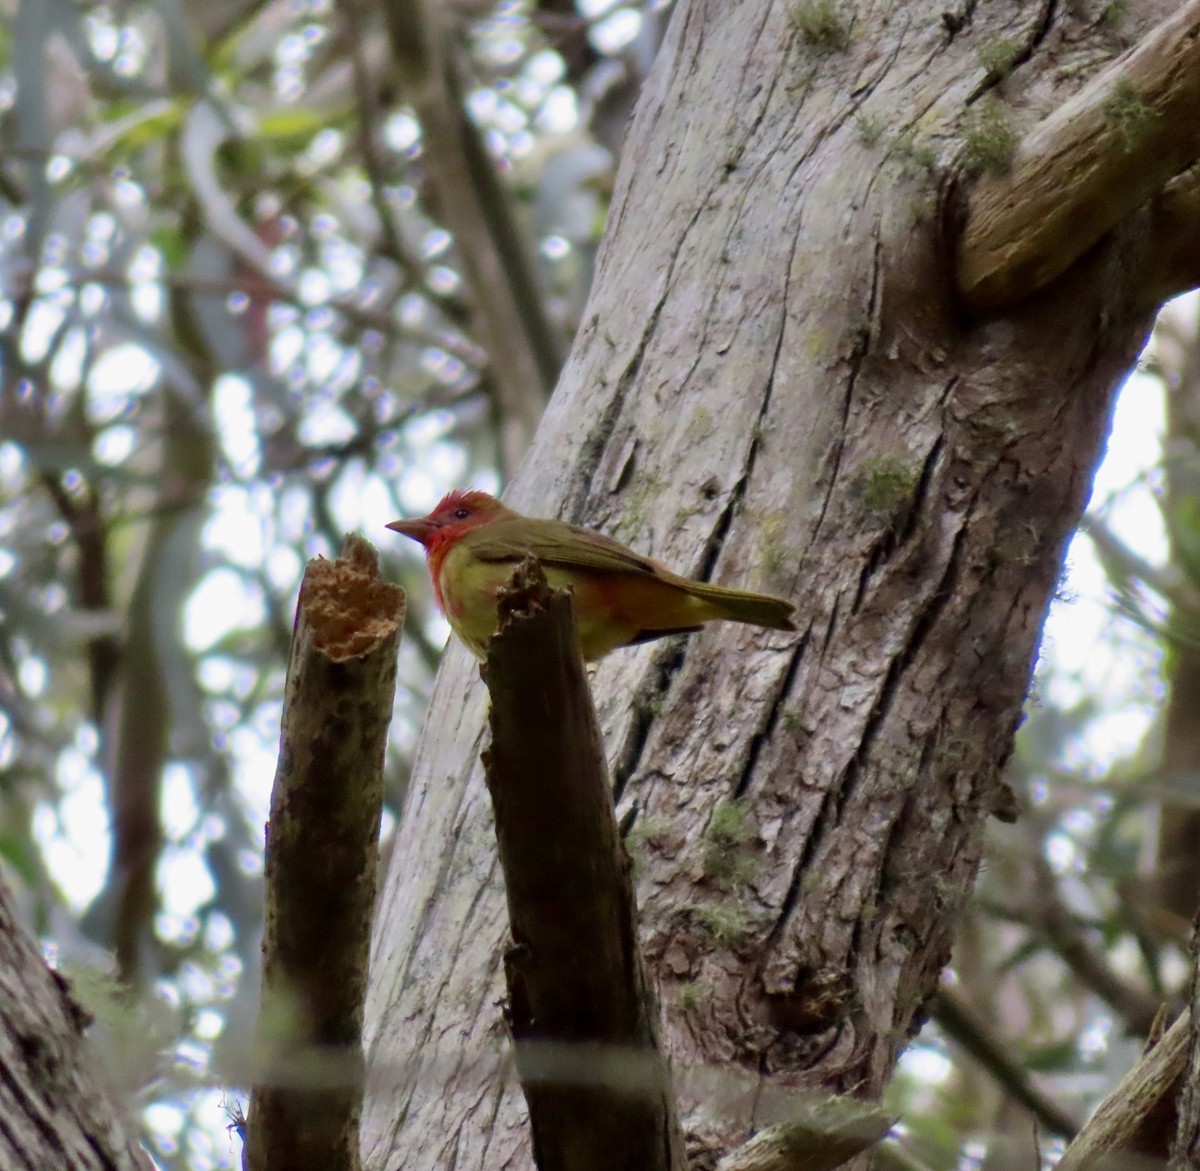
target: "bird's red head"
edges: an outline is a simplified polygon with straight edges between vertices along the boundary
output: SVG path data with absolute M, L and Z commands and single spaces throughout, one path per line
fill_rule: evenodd
M 503 504 L 488 494 L 478 490 L 456 491 L 449 492 L 428 515 L 422 518 L 391 522 L 386 527 L 421 543 L 429 552 L 460 537 L 467 532 L 508 511 Z

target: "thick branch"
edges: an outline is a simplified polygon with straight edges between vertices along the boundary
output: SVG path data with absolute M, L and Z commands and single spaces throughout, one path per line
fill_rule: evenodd
M 483 753 L 506 889 L 513 944 L 505 955 L 509 1022 L 516 1046 L 517 1066 L 529 1108 L 535 1158 L 540 1171 L 628 1168 L 679 1171 L 686 1165 L 667 1064 L 658 1051 L 656 1007 L 639 952 L 629 862 L 618 833 L 602 741 L 578 647 L 568 593 L 549 590 L 535 561 L 521 565 L 502 604 L 502 627 L 489 648 L 486 675 L 491 698 L 491 746 Z M 584 1078 L 575 1063 L 546 1062 L 558 1046 L 585 1056 L 591 1076 Z M 611 1076 L 601 1076 L 612 1053 Z
M 398 638 L 405 610 L 403 591 L 380 579 L 375 551 L 360 536 L 350 535 L 337 561 L 310 561 L 301 589 L 285 693 L 279 761 L 273 789 L 266 855 L 266 907 L 263 952 L 262 1005 L 258 1031 L 268 1078 L 253 1091 L 249 1120 L 249 1169 L 317 1167 L 334 1171 L 358 1169 L 358 1124 L 362 1101 L 361 1033 L 382 799 L 382 765 L 395 688 Z
M 1174 1126 L 1175 1100 L 1184 1071 L 1189 1033 L 1189 1014 L 1184 1013 L 1155 1045 L 1147 1051 L 1111 1094 L 1103 1100 L 1065 1152 L 1056 1171 L 1076 1171 L 1126 1161 L 1134 1155 L 1161 1160 L 1165 1158 Z
M 1200 0 L 1190 0 L 1129 53 L 1115 61 L 1078 94 L 1038 125 L 1022 142 L 1007 175 L 982 179 L 971 193 L 956 271 L 962 294 L 977 308 L 996 308 L 1012 304 L 1046 285 L 1086 253 L 1099 239 L 1157 193 L 1200 154 Z
M 74 1171 L 148 1171 L 153 1165 L 136 1141 L 134 1128 L 98 1078 L 82 1034 L 89 1017 L 70 995 L 65 981 L 47 968 L 37 948 L 17 920 L 10 893 L 0 881 L 0 1119 L 0 1168 L 70 1168 Z
M 1155 201 L 1152 208 L 1151 231 L 1155 249 L 1147 274 L 1147 288 L 1157 305 L 1178 294 L 1200 286 L 1200 174 L 1193 168 L 1172 181 Z

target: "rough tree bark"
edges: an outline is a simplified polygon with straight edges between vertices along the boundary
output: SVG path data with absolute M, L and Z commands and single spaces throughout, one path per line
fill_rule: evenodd
M 382 580 L 375 549 L 358 534 L 350 534 L 336 560 L 314 559 L 308 564 L 301 584 L 285 689 L 279 757 L 272 793 L 265 854 L 265 903 L 261 994 L 256 1043 L 259 1076 L 251 1096 L 244 1163 L 248 1171 L 273 1171 L 310 1166 L 330 1171 L 358 1171 L 362 1070 L 362 1027 L 372 909 L 375 899 L 387 729 L 394 701 L 398 644 L 405 611 L 404 591 Z
M 1103 442 L 1115 388 L 1139 352 L 1177 252 L 1155 252 L 1154 226 L 1188 201 L 1135 211 L 1040 293 L 976 317 L 955 293 L 954 236 L 968 206 L 965 173 L 978 101 L 994 97 L 1018 131 L 1060 105 L 1149 25 L 1151 4 L 1115 26 L 1090 4 L 859 3 L 855 6 L 680 0 L 630 131 L 593 295 L 567 368 L 510 497 L 516 507 L 598 526 L 689 573 L 785 593 L 799 602 L 795 637 L 729 626 L 611 656 L 593 683 L 621 809 L 639 808 L 641 934 L 664 1013 L 664 1040 L 683 1077 L 692 1165 L 705 1166 L 788 1108 L 786 1099 L 729 1088 L 766 1083 L 877 1099 L 926 1013 L 978 864 L 981 824 L 996 806 L 1047 603 Z M 472 662 L 455 647 L 443 668 L 427 726 L 377 923 L 366 1030 L 376 1080 L 363 1117 L 367 1168 L 525 1168 L 531 1161 L 515 1080 L 488 1057 L 500 1048 L 504 906 L 479 765 L 484 702 Z M 718 1067 L 726 1080 L 688 1082 L 690 1066 Z
M 153 1171 L 152 1159 L 138 1144 L 135 1125 L 102 1077 L 84 1034 L 92 1019 L 71 994 L 67 981 L 47 967 L 37 947 L 19 921 L 10 892 L 0 878 L 0 1166 L 6 1169 L 55 1168 L 64 1171 Z

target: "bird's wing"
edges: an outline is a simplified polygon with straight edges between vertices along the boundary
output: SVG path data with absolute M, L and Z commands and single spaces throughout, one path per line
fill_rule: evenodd
M 471 554 L 481 560 L 491 562 L 516 562 L 531 554 L 542 563 L 566 568 L 628 573 L 664 577 L 668 572 L 657 563 L 636 553 L 603 534 L 558 521 L 539 520 L 536 528 L 531 534 L 527 520 L 510 532 L 510 520 L 494 522 L 468 535 Z

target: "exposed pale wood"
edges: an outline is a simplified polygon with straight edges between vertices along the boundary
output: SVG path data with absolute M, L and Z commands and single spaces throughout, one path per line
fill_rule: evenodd
M 960 289 L 971 305 L 991 309 L 1013 304 L 1049 284 L 1200 155 L 1200 0 L 1188 0 L 1170 17 L 1029 132 L 1021 142 L 1008 174 L 981 179 L 971 192 L 958 250 L 957 272 Z
M 535 1160 L 540 1171 L 608 1171 L 615 1167 L 654 1171 L 684 1171 L 687 1165 L 667 1065 L 658 1048 L 658 1010 L 640 957 L 629 861 L 618 835 L 602 741 L 577 640 L 569 593 L 550 590 L 538 562 L 529 559 L 516 569 L 510 589 L 500 598 L 501 625 L 488 650 L 485 672 L 491 700 L 490 743 L 484 755 L 513 939 L 505 954 L 508 1021 L 516 1048 L 517 1067 L 529 1110 Z
M 1185 1058 L 1177 1100 L 1178 1126 L 1172 1138 L 1170 1157 L 1172 1167 L 1188 1171 L 1200 1165 L 1200 918 L 1193 927 L 1189 951 L 1192 970 L 1189 991 L 1190 1017 Z
M 886 1134 L 895 1120 L 870 1104 L 845 1097 L 807 1103 L 796 1111 L 796 1116 L 789 1122 L 769 1127 L 721 1160 L 716 1171 L 830 1171 L 879 1142 Z
M 265 862 L 266 896 L 261 1007 L 257 1037 L 263 1071 L 252 1094 L 247 1129 L 247 1166 L 253 1171 L 287 1171 L 308 1167 L 331 1171 L 355 1171 L 359 1166 L 358 1126 L 362 1095 L 362 1021 L 382 803 L 382 766 L 394 695 L 398 644 L 405 608 L 403 591 L 381 579 L 375 550 L 359 536 L 350 535 L 336 561 L 311 560 L 301 586 L 285 691 L 279 759 L 272 793 Z

